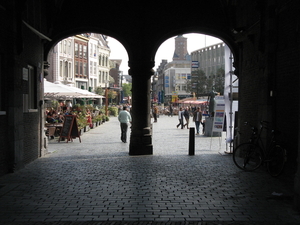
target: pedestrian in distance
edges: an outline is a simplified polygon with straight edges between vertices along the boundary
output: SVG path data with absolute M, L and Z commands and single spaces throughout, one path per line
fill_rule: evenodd
M 153 107 L 153 113 L 154 123 L 158 122 L 157 121 L 158 109 L 158 107 L 156 105 Z
M 183 113 L 186 123 L 184 124 L 184 128 L 186 125 L 188 130 L 189 128 L 189 120 L 190 116 L 189 113 L 190 115 L 189 108 L 190 107 L 186 107 Z
M 130 113 L 128 112 L 128 108 L 125 106 L 124 105 L 122 112 L 121 110 L 118 116 L 118 119 L 120 123 L 121 131 L 121 141 L 125 143 L 126 143 L 127 137 L 128 124 L 132 122 L 132 119 Z
M 199 135 L 199 130 L 200 124 L 202 120 L 202 113 L 200 109 L 200 107 L 197 107 L 196 111 L 193 113 L 193 120 L 195 123 L 196 131 L 196 135 Z
M 169 108 L 169 112 L 168 116 L 174 117 L 173 116 L 173 107 L 171 103 L 170 102 Z
M 203 122 L 201 122 L 202 128 L 202 134 L 206 133 L 205 132 L 205 124 L 206 120 L 203 120 Z
M 184 118 L 183 113 L 184 112 L 182 108 L 183 107 L 180 107 L 178 112 L 178 116 L 179 124 L 177 125 L 177 129 L 180 125 L 182 130 L 184 128 L 183 121 L 183 116 Z

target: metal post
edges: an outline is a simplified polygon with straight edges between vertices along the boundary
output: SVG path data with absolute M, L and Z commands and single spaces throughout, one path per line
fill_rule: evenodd
M 105 97 L 105 115 L 108 116 L 108 89 L 106 86 Z
M 190 127 L 189 132 L 189 155 L 195 155 L 195 129 L 194 127 Z

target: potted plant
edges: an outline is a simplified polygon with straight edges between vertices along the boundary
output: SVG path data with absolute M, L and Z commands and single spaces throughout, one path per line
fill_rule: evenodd
M 103 115 L 97 115 L 97 117 L 96 115 L 94 119 L 96 122 L 96 126 L 100 125 L 101 124 L 102 116 Z
M 110 107 L 108 108 L 109 112 L 109 115 L 116 116 L 118 115 L 118 108 L 116 107 Z
M 78 128 L 81 132 L 81 130 L 85 131 L 86 126 L 88 125 L 86 117 L 82 112 L 81 112 L 77 114 L 77 120 Z
M 91 128 L 95 128 L 94 127 L 98 126 L 97 120 L 96 117 L 93 117 L 92 119 L 93 127 Z

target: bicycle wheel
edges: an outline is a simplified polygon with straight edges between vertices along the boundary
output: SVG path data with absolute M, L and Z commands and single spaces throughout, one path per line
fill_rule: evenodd
M 244 143 L 236 147 L 233 152 L 233 160 L 236 166 L 241 169 L 247 171 L 253 171 L 259 167 L 262 163 L 263 160 L 262 151 L 260 147 L 254 144 L 248 143 Z
M 286 150 L 280 146 L 279 145 L 275 145 L 277 146 L 274 146 L 269 155 L 268 160 L 266 160 L 267 164 L 267 168 L 270 175 L 275 177 L 280 175 L 283 170 L 286 160 Z

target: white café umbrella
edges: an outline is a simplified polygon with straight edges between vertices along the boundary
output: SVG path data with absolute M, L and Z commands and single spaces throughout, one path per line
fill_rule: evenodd
M 67 86 L 67 85 L 51 83 L 51 82 L 44 80 L 44 98 L 53 99 L 64 99 L 83 98 L 103 98 L 103 96 L 98 95 L 94 93 L 74 87 Z
M 104 96 L 100 95 L 90 92 L 87 90 L 82 89 L 66 85 L 58 84 L 61 86 L 63 86 L 69 89 L 70 90 L 77 92 L 77 93 L 81 94 L 82 98 L 104 98 Z

